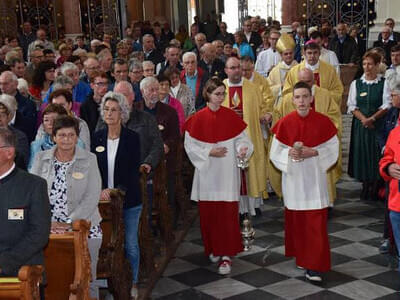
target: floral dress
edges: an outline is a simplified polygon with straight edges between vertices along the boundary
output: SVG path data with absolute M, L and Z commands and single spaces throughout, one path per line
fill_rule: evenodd
M 49 198 L 52 218 L 52 222 L 59 222 L 72 224 L 72 220 L 68 215 L 67 186 L 68 187 L 66 175 L 68 169 L 71 165 L 73 161 L 67 162 L 61 162 L 54 158 L 55 178 L 52 184 Z M 102 233 L 100 225 L 96 225 L 91 227 L 89 233 L 89 238 L 102 238 Z

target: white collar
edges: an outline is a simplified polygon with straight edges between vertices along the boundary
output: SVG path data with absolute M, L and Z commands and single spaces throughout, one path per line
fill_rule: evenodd
M 318 62 L 316 64 L 312 66 L 310 64 L 309 65 L 307 61 L 305 61 L 305 66 L 306 68 L 311 70 L 314 71 L 318 69 L 319 69 L 320 63 L 318 59 Z
M 378 76 L 373 80 L 369 80 L 365 79 L 365 74 L 363 74 L 360 79 L 361 79 L 362 83 L 369 85 L 375 84 L 379 82 L 382 78 L 382 75 L 380 74 L 376 75 Z
M 0 180 L 8 176 L 15 168 L 15 163 L 13 163 L 12 167 L 2 175 L 0 175 Z
M 243 84 L 243 79 L 242 77 L 240 82 L 235 84 L 236 83 L 231 83 L 229 79 L 227 80 L 228 86 L 229 87 L 241 87 Z
M 16 116 L 16 112 L 13 117 L 9 123 L 9 125 L 14 125 L 15 124 Z
M 177 86 L 169 88 L 171 89 L 172 96 L 175 98 L 176 98 L 176 94 L 177 96 L 179 90 L 181 86 L 181 82 L 179 82 Z
M 255 72 L 254 70 L 249 80 L 251 82 L 255 81 L 254 80 L 254 76 L 255 78 L 254 73 Z
M 293 66 L 295 62 L 295 60 L 292 61 L 290 65 L 287 65 L 283 60 L 281 61 L 283 69 L 290 69 L 292 66 L 293 68 Z

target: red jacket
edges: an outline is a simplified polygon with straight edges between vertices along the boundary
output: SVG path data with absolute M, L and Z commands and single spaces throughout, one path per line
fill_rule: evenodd
M 380 173 L 383 179 L 389 182 L 389 194 L 388 205 L 389 209 L 393 211 L 400 212 L 400 191 L 399 180 L 392 177 L 388 174 L 388 168 L 390 164 L 395 163 L 400 165 L 400 126 L 395 128 L 390 132 L 385 148 L 384 155 L 379 164 Z

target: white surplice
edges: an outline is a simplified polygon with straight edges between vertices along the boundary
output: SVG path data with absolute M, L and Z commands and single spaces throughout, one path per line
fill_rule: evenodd
M 184 146 L 190 160 L 195 168 L 191 196 L 191 200 L 197 201 L 201 200 L 210 201 L 223 201 L 232 202 L 239 201 L 240 191 L 240 170 L 237 166 L 237 155 L 241 147 L 248 147 L 246 159 L 250 157 L 253 151 L 253 145 L 244 130 L 236 137 L 216 143 L 207 143 L 194 138 L 186 131 L 185 134 Z M 213 157 L 208 155 L 213 147 L 226 147 L 228 150 L 225 157 Z
M 293 162 L 288 154 L 291 147 L 282 143 L 274 136 L 271 147 L 270 154 L 270 159 L 275 166 L 282 172 L 282 191 L 285 207 L 291 210 L 307 210 L 320 209 L 328 207 L 330 201 L 328 192 L 327 171 L 338 159 L 338 152 L 339 142 L 336 134 L 327 141 L 313 148 L 318 151 L 318 155 L 299 162 Z
M 267 78 L 269 73 L 275 65 L 276 66 L 281 60 L 281 56 L 277 50 L 273 50 L 270 48 L 259 53 L 255 66 L 255 71 L 256 71 L 264 77 Z

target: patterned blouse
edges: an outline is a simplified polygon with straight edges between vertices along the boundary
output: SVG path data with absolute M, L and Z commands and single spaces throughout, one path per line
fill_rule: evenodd
M 60 162 L 55 157 L 54 161 L 55 171 L 55 178 L 52 184 L 49 198 L 50 202 L 51 212 L 52 218 L 52 222 L 59 222 L 72 224 L 72 221 L 68 214 L 67 187 L 68 187 L 66 177 L 67 170 L 71 166 L 72 162 Z M 89 238 L 102 238 L 102 233 L 100 225 L 90 227 Z

